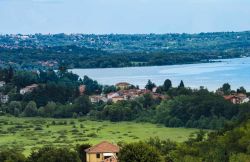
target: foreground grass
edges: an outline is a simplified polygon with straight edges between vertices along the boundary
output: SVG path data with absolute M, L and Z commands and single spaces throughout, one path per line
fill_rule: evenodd
M 170 139 L 179 142 L 186 141 L 190 134 L 197 131 L 197 129 L 175 128 L 168 128 L 161 125 L 157 125 L 146 123 L 124 122 L 115 123 L 106 121 L 92 121 L 84 119 L 58 119 L 36 118 L 18 118 L 12 117 L 0 116 L 0 148 L 13 148 L 18 149 L 26 155 L 28 155 L 31 151 L 36 149 L 45 145 L 64 146 L 72 148 L 77 144 L 87 143 L 91 144 L 95 144 L 101 141 L 106 140 L 113 142 L 133 142 L 147 139 L 150 137 L 158 137 L 161 139 Z

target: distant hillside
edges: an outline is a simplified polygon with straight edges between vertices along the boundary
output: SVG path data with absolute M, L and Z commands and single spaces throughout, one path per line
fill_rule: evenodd
M 0 35 L 0 65 L 5 65 L 10 63 L 20 68 L 26 69 L 49 68 L 57 68 L 59 64 L 65 64 L 71 68 L 100 68 L 115 67 L 138 66 L 163 65 L 182 64 L 190 63 L 207 62 L 212 59 L 230 58 L 250 56 L 250 32 L 228 32 L 224 33 L 211 33 L 189 34 L 165 34 L 159 35 L 155 34 L 141 35 L 92 35 L 74 34 L 68 35 L 64 34 L 46 35 L 39 34 L 31 35 Z
M 68 35 L 64 34 L 46 35 L 37 34 L 35 35 L 4 35 L 0 36 L 0 46 L 21 47 L 40 47 L 49 46 L 47 47 L 56 46 L 66 46 L 70 45 L 83 46 L 89 48 L 101 49 L 112 53 L 129 52 L 146 52 L 167 51 L 171 52 L 182 51 L 186 51 L 186 50 L 194 52 L 208 51 L 212 50 L 215 51 L 234 50 L 235 47 L 244 48 L 249 47 L 250 43 L 250 32 L 223 32 L 219 33 L 211 33 L 189 34 L 163 34 L 159 35 L 155 34 L 141 35 L 113 35 L 115 34 L 107 35 L 94 35 L 74 34 Z

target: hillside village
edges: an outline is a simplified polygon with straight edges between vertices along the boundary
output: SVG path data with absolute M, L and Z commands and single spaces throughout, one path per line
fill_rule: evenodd
M 111 92 L 106 94 L 102 93 L 99 95 L 90 95 L 89 98 L 92 104 L 97 103 L 103 102 L 104 103 L 111 102 L 116 103 L 119 101 L 133 100 L 137 98 L 146 94 L 150 94 L 154 99 L 158 99 L 163 100 L 170 99 L 169 95 L 164 95 L 160 93 L 157 93 L 157 89 L 160 87 L 155 87 L 151 90 L 145 89 L 140 89 L 127 82 L 120 82 L 115 85 L 116 89 L 116 91 L 115 92 Z M 225 100 L 229 101 L 234 104 L 241 104 L 250 102 L 250 96 L 247 96 L 247 94 L 241 93 L 236 93 L 234 92 L 228 95 L 224 95 L 223 93 L 217 91 L 216 93 L 224 97 Z M 33 84 L 28 86 L 27 86 L 20 89 L 19 94 L 23 95 L 27 93 L 31 93 L 34 89 L 40 88 L 38 84 Z M 4 104 L 8 102 L 9 100 L 9 95 L 7 94 L 3 94 L 0 90 L 0 102 Z M 80 85 L 79 88 L 79 93 L 83 95 L 85 91 L 85 85 Z M 0 88 L 4 86 L 6 84 L 4 81 L 0 81 Z
M 118 91 L 109 93 L 105 95 L 105 94 L 89 96 L 92 103 L 106 102 L 110 101 L 115 103 L 119 101 L 130 100 L 132 100 L 138 97 L 142 96 L 146 94 L 151 94 L 154 99 L 167 99 L 168 97 L 159 93 L 156 93 L 157 87 L 153 88 L 153 90 L 151 91 L 146 89 L 132 88 L 130 87 L 134 87 L 130 84 L 125 82 L 119 82 L 121 83 L 117 83 L 115 86 Z

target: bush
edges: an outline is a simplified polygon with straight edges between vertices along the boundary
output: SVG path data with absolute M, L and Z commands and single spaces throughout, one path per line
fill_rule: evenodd
M 49 147 L 45 147 L 40 149 L 36 152 L 32 152 L 32 153 L 28 158 L 28 162 L 81 162 L 81 161 L 78 155 L 75 151 L 72 151 L 67 148 L 57 148 Z
M 118 158 L 120 162 L 161 162 L 162 160 L 160 155 L 156 148 L 141 142 L 137 143 L 134 143 L 128 144 L 122 147 L 121 152 L 120 150 L 119 156 Z
M 2 150 L 1 148 L 0 155 L 0 161 L 3 162 L 26 162 L 26 159 L 24 155 L 19 152 L 18 152 L 15 150 Z

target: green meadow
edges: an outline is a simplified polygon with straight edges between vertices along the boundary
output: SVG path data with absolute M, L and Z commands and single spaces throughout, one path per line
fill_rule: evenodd
M 64 146 L 72 148 L 79 144 L 87 143 L 91 144 L 95 144 L 101 141 L 106 140 L 112 142 L 133 142 L 147 139 L 151 137 L 158 137 L 161 139 L 170 139 L 175 141 L 180 142 L 187 140 L 190 134 L 199 130 L 195 129 L 177 128 L 168 128 L 162 125 L 158 125 L 146 123 L 124 122 L 115 123 L 107 121 L 95 121 L 87 120 L 83 118 L 77 119 L 65 119 L 31 118 L 21 118 L 1 116 L 0 119 L 0 148 L 13 148 L 17 149 L 21 151 L 27 156 L 31 151 L 36 149 L 45 145 Z

